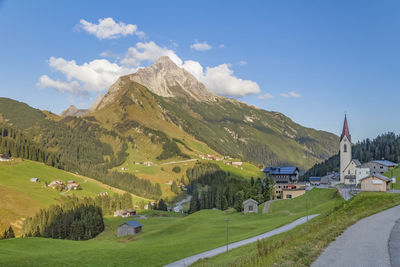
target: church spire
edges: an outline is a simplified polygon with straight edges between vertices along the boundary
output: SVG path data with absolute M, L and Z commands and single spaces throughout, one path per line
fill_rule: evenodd
M 341 142 L 344 137 L 345 135 L 350 142 L 351 142 L 351 136 L 350 134 L 348 125 L 347 120 L 347 115 L 345 115 L 344 123 L 342 133 L 340 139 Z

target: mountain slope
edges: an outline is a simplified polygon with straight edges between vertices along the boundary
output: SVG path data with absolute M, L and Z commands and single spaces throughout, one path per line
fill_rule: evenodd
M 153 65 L 130 75 L 124 76 L 111 86 L 109 91 L 101 100 L 92 114 L 100 121 L 118 129 L 123 129 L 128 134 L 139 124 L 165 133 L 172 138 L 186 139 L 200 141 L 219 153 L 263 164 L 293 164 L 305 169 L 337 152 L 338 137 L 330 133 L 303 127 L 295 123 L 281 113 L 262 110 L 236 100 L 217 96 L 208 90 L 189 73 L 176 65 L 167 57 L 162 57 Z

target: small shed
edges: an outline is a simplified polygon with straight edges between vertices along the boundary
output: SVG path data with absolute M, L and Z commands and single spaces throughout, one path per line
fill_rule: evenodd
M 39 182 L 39 179 L 37 178 L 30 178 L 30 182 Z
M 361 184 L 361 190 L 364 191 L 383 192 L 387 192 L 385 191 L 390 190 L 391 183 L 391 179 L 385 176 L 378 174 L 374 174 L 360 180 Z
M 123 224 L 118 227 L 118 237 L 120 237 L 130 235 L 134 235 L 139 233 L 142 232 L 142 224 L 135 220 L 131 220 L 133 221 L 129 221 Z
M 250 198 L 250 199 L 247 200 L 243 202 L 243 212 L 244 214 L 251 213 L 258 213 L 258 203 L 257 201 Z
M 8 156 L 4 154 L 0 154 L 0 161 L 10 161 L 10 160 L 9 156 Z

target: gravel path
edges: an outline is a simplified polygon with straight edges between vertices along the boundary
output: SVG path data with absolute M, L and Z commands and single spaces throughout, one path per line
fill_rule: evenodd
M 229 250 L 258 241 L 290 230 L 297 226 L 307 222 L 307 215 L 293 222 L 260 235 L 255 236 L 250 238 L 233 243 L 229 244 L 228 248 Z M 169 264 L 164 267 L 183 267 L 192 264 L 200 259 L 212 257 L 227 251 L 226 245 L 218 248 L 211 250 L 192 256 L 183 259 Z M 309 215 L 308 218 L 310 220 L 320 214 L 315 215 Z
M 312 265 L 312 267 L 327 267 L 331 266 L 354 267 L 370 267 L 380 266 L 378 267 L 392 266 L 390 256 L 392 254 L 392 262 L 400 262 L 400 259 L 394 259 L 395 256 L 399 257 L 400 226 L 396 229 L 394 227 L 400 216 L 400 206 L 395 207 L 381 212 L 363 219 L 350 227 L 333 242 L 329 245 L 316 261 Z M 392 247 L 393 251 L 390 255 L 389 250 L 389 240 L 393 241 Z
M 268 213 L 269 209 L 270 206 L 272 202 L 276 201 L 278 200 L 270 200 L 266 202 L 265 202 L 262 212 L 263 214 Z

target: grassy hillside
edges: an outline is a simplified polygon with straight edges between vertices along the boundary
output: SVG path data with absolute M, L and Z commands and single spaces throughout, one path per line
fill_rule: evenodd
M 397 167 L 391 170 L 390 170 L 384 174 L 386 176 L 390 178 L 392 177 L 396 177 L 396 181 L 397 180 L 395 184 L 393 184 L 393 188 L 396 189 L 400 189 L 400 166 L 397 166 Z
M 146 219 L 138 219 L 143 225 L 143 233 L 132 238 L 116 238 L 116 232 L 117 226 L 128 219 L 114 218 L 106 218 L 106 231 L 94 239 L 85 242 L 36 238 L 29 238 L 5 240 L 0 241 L 0 265 L 40 265 L 87 265 L 91 266 L 106 265 L 117 265 L 124 264 L 140 266 L 160 266 L 188 256 L 221 246 L 225 244 L 226 224 L 224 219 L 229 219 L 230 242 L 241 240 L 273 229 L 290 222 L 306 214 L 306 209 L 304 204 L 305 196 L 287 201 L 282 201 L 279 208 L 267 214 L 256 214 L 244 215 L 234 211 L 204 210 L 185 217 L 178 214 L 164 213 L 162 214 L 175 216 L 150 217 Z M 315 189 L 306 194 L 310 201 L 310 213 L 326 213 L 343 201 L 337 195 L 335 190 L 325 189 Z
M 109 194 L 120 193 L 121 195 L 124 191 L 109 186 L 101 183 L 93 179 L 67 172 L 39 163 L 26 160 L 22 161 L 17 159 L 12 164 L 8 162 L 0 162 L 0 231 L 2 231 L 11 224 L 19 234 L 19 232 L 23 218 L 34 215 L 39 210 L 53 204 L 63 201 L 63 197 L 70 195 L 94 197 L 100 192 L 109 192 Z M 61 192 L 45 187 L 45 181 L 49 183 L 57 179 L 63 181 L 74 180 L 81 184 L 82 190 L 75 190 L 65 193 L 66 191 Z M 132 195 L 134 203 L 144 200 L 149 201 L 146 199 Z M 36 183 L 30 182 L 31 177 L 39 178 L 40 182 Z
M 338 205 L 335 209 L 316 218 L 306 224 L 299 226 L 292 230 L 267 239 L 260 242 L 247 245 L 219 255 L 215 257 L 197 262 L 194 266 L 297 266 L 310 266 L 329 244 L 347 228 L 363 218 L 400 204 L 400 194 L 377 193 L 365 192 L 358 195 L 349 201 Z M 270 208 L 277 208 L 276 204 L 275 206 Z

